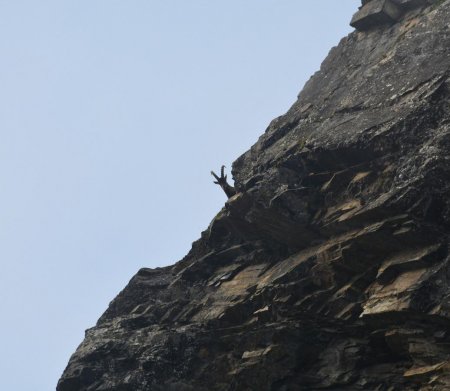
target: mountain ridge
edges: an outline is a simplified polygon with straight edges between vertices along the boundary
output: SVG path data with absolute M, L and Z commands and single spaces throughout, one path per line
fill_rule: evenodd
M 288 112 L 274 120 L 254 146 L 235 161 L 232 169 L 237 195 L 231 196 L 186 257 L 175 265 L 156 269 L 141 269 L 113 301 L 74 354 L 58 384 L 57 391 L 156 390 L 337 390 L 442 390 L 450 387 L 449 336 L 450 296 L 449 238 L 450 208 L 450 0 L 407 10 L 398 21 L 351 33 L 332 49 L 317 73 L 309 80 Z

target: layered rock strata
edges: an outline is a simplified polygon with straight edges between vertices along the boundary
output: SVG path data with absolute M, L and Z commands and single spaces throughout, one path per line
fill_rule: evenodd
M 214 391 L 385 390 L 450 390 L 450 263 L 449 248 L 450 214 L 450 0 L 406 13 L 398 23 L 364 32 L 353 32 L 332 49 L 319 71 L 311 78 L 288 113 L 274 120 L 253 147 L 234 162 L 233 172 L 237 194 L 230 198 L 184 259 L 167 268 L 140 270 L 113 301 L 73 355 L 57 387 L 58 391 L 163 391 L 176 390 Z

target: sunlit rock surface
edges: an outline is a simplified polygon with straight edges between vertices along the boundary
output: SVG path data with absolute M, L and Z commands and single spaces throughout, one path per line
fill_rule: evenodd
M 320 70 L 311 78 L 288 113 L 274 120 L 255 145 L 233 164 L 236 191 L 183 260 L 169 268 L 140 270 L 114 300 L 77 349 L 58 384 L 58 391 L 243 390 L 253 391 L 344 390 L 450 390 L 450 281 L 449 248 L 450 216 L 450 0 L 408 12 L 398 23 L 348 35 L 327 57 Z

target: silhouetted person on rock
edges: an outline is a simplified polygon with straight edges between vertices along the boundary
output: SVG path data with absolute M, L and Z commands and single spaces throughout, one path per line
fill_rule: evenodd
M 225 167 L 226 166 L 222 165 L 221 170 L 221 176 L 219 177 L 212 171 L 211 170 L 211 175 L 213 175 L 216 180 L 214 183 L 220 185 L 220 186 L 223 190 L 227 196 L 229 198 L 230 198 L 236 194 L 236 192 L 235 188 L 227 183 L 227 175 L 224 175 L 224 171 Z

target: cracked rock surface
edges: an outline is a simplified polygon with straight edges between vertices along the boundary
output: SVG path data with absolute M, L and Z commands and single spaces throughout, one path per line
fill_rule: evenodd
M 450 0 L 409 12 L 399 23 L 349 35 L 333 48 L 317 73 L 311 78 L 288 113 L 274 120 L 253 147 L 234 162 L 233 173 L 237 194 L 231 197 L 185 258 L 171 267 L 140 270 L 113 301 L 73 355 L 58 384 L 57 391 L 225 391 L 376 390 L 381 391 L 450 390 Z

